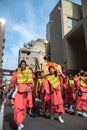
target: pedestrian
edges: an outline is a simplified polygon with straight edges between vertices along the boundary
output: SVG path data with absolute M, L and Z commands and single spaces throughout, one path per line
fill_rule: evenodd
M 40 70 L 39 74 L 40 73 L 38 76 L 36 87 L 36 97 L 40 98 L 41 101 L 40 106 L 41 109 L 40 114 L 41 115 L 43 116 L 45 111 L 45 100 L 44 102 L 45 93 L 44 86 L 45 78 L 43 70 Z
M 78 95 L 77 96 L 77 91 L 79 87 L 80 83 L 79 78 L 79 73 L 78 73 L 73 77 L 74 83 L 74 85 L 72 89 L 73 93 L 73 96 L 74 106 L 76 106 L 76 102 Z
M 29 89 L 27 97 L 27 113 L 31 116 L 35 115 L 32 113 L 32 110 L 34 106 L 34 93 L 33 95 L 34 87 L 34 80 L 35 76 L 34 76 L 32 68 L 29 68 L 28 72 L 29 70 L 29 78 L 32 82 L 33 83 L 28 85 L 29 87 Z
M 67 76 L 67 84 L 65 88 L 65 94 L 64 103 L 65 109 L 71 112 L 72 111 L 73 113 L 73 108 L 72 107 L 74 102 L 73 101 L 73 91 L 74 83 L 73 76 L 70 74 L 71 75 Z
M 22 124 L 26 116 L 27 99 L 28 91 L 30 90 L 29 85 L 32 85 L 33 83 L 34 82 L 30 79 L 29 74 L 29 70 L 26 69 L 26 67 L 27 65 L 25 60 L 22 60 L 20 63 L 19 67 L 15 73 L 12 77 L 12 84 L 13 86 L 17 85 L 17 91 L 15 95 L 14 108 L 14 120 L 18 126 L 18 130 L 22 130 L 20 129 L 24 127 L 24 125 Z
M 64 123 L 64 121 L 61 116 L 63 114 L 64 114 L 63 100 L 62 97 L 61 90 L 60 85 L 61 87 L 60 83 L 59 76 L 56 72 L 54 66 L 50 66 L 48 67 L 49 73 L 49 74 L 50 75 L 46 76 L 45 84 L 45 88 L 46 94 L 50 96 L 49 105 L 49 106 L 48 110 L 50 114 L 50 118 L 53 119 L 54 119 L 54 116 L 56 113 L 59 114 L 58 117 L 58 119 L 60 123 Z
M 87 110 L 87 74 L 86 76 L 84 70 L 81 70 L 80 72 L 79 83 L 80 81 L 79 86 L 77 92 L 77 96 L 76 105 L 76 109 L 78 114 L 80 113 L 83 115 L 81 116 L 87 117 L 87 112 L 86 114 Z

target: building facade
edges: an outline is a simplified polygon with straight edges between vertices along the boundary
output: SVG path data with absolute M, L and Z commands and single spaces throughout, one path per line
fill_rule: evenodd
M 4 49 L 5 35 L 5 20 L 2 18 L 0 18 L 0 66 L 2 69 L 3 57 L 4 53 Z
M 72 2 L 68 0 L 59 0 L 59 1 L 55 7 L 50 14 L 50 20 L 49 18 L 50 26 L 50 43 L 51 57 L 51 61 L 59 64 L 63 64 L 65 60 L 66 62 L 67 60 L 67 68 L 70 70 L 76 70 L 83 69 L 87 69 L 87 61 L 85 60 L 87 56 L 87 37 L 86 39 L 87 33 L 87 28 L 86 30 L 87 24 L 86 20 L 87 12 L 87 2 L 86 0 L 82 0 L 82 5 L 79 5 Z
M 33 70 L 38 69 L 35 67 L 38 67 L 38 64 L 41 64 L 45 61 L 44 58 L 46 54 L 45 51 L 45 45 L 44 41 L 46 40 L 38 39 L 35 41 L 34 40 L 32 47 L 28 49 L 26 48 L 20 48 L 19 53 L 19 59 L 18 63 L 20 63 L 20 61 L 24 59 L 24 61 L 25 59 L 29 69 L 30 66 Z

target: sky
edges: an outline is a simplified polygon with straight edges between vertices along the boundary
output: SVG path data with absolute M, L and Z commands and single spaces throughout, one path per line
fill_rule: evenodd
M 17 68 L 18 64 L 18 55 L 19 49 L 23 47 L 23 44 L 28 42 L 32 40 L 35 40 L 39 38 L 46 39 L 46 24 L 48 23 L 49 19 L 49 15 L 53 9 L 56 5 L 59 0 L 0 0 L 0 17 L 5 19 L 6 20 L 5 29 L 5 42 L 4 55 L 3 60 L 4 60 L 3 64 L 3 68 L 5 69 L 9 69 L 14 70 Z M 73 2 L 80 4 L 81 0 L 70 0 Z

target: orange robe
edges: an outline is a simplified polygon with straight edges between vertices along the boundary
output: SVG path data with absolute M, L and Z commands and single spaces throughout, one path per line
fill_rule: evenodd
M 63 100 L 65 97 L 65 90 L 67 87 L 67 77 L 63 77 L 61 74 L 59 77 L 61 85 L 61 89 Z
M 26 99 L 27 95 L 26 88 L 26 84 L 18 84 L 17 88 L 18 86 L 17 90 L 18 88 L 18 90 L 15 96 L 14 107 L 14 120 L 16 123 L 18 125 L 23 122 L 26 116 L 26 109 L 27 97 Z M 13 87 L 17 82 L 17 73 L 16 71 L 14 75 L 13 75 L 11 80 L 13 84 Z
M 64 113 L 64 110 L 62 97 L 61 90 L 60 86 L 59 85 L 56 89 L 52 87 L 48 80 L 45 80 L 45 91 L 49 91 L 49 94 L 46 94 L 45 99 L 47 101 L 48 101 L 49 106 L 48 104 L 48 109 L 50 114 L 59 113 Z
M 69 78 L 68 81 L 67 85 L 65 89 L 65 93 L 64 104 L 72 105 L 73 103 L 73 89 L 72 91 L 74 84 L 72 84 L 72 85 L 68 82 L 70 82 Z M 74 81 L 72 82 L 74 83 Z
M 79 88 L 81 89 L 82 95 L 83 96 L 77 96 L 76 107 L 77 110 L 82 110 L 87 111 L 87 83 L 85 79 L 84 78 L 84 82 L 86 86 L 82 86 L 81 81 L 80 79 L 80 84 Z
M 41 105 L 40 103 L 41 108 L 44 108 L 45 107 L 45 103 L 44 99 L 45 95 L 44 85 L 45 79 L 41 78 L 39 79 L 38 80 L 37 92 L 39 92 L 41 101 Z M 41 79 L 42 82 L 40 82 Z
M 27 108 L 33 108 L 34 104 L 33 99 L 33 90 L 32 87 L 28 93 L 27 98 Z
M 77 76 L 75 76 L 74 79 L 74 85 L 72 89 L 73 93 L 73 99 L 76 104 L 77 96 L 77 90 L 80 85 L 79 77 Z
M 31 87 L 29 93 L 28 91 L 27 100 L 27 108 L 33 108 L 34 104 L 34 93 L 33 95 L 34 85 L 32 89 Z M 36 78 L 35 77 L 32 73 L 32 79 Z

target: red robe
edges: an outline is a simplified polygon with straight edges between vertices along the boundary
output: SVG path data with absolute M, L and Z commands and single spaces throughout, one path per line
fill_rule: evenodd
M 45 91 L 48 91 L 49 93 L 50 94 L 46 94 L 45 99 L 46 102 L 47 100 L 48 104 L 48 111 L 51 113 L 49 114 L 60 113 L 64 113 L 64 110 L 62 97 L 61 90 L 60 86 L 59 86 L 55 89 L 51 86 L 48 80 L 45 80 Z
M 39 92 L 41 101 L 40 107 L 43 108 L 45 107 L 45 99 L 44 101 L 45 94 L 44 85 L 45 79 L 40 79 L 43 80 L 42 83 L 43 81 L 42 86 L 39 81 L 38 79 L 37 93 L 38 92 Z
M 18 84 L 18 90 L 15 96 L 14 107 L 14 119 L 17 125 L 18 125 L 22 122 L 23 122 L 26 116 L 26 109 L 27 97 L 26 99 L 27 95 L 26 88 L 26 84 Z M 14 75 L 13 75 L 11 80 L 13 84 L 14 87 L 17 82 L 17 73 L 16 71 Z
M 73 90 L 72 90 L 74 85 L 73 83 L 71 86 L 70 81 L 68 78 L 68 82 L 65 88 L 65 93 L 64 104 L 72 105 L 73 103 Z M 74 81 L 72 82 L 74 83 Z
M 33 89 L 32 87 L 28 93 L 27 98 L 27 108 L 33 108 L 34 104 L 33 99 Z
M 28 93 L 27 98 L 27 108 L 33 108 L 34 104 L 34 99 L 33 101 L 34 95 L 33 93 L 34 85 L 33 88 L 32 87 Z M 32 73 L 32 79 L 36 78 L 35 77 Z
M 78 75 L 77 77 L 76 75 L 74 78 L 74 85 L 72 89 L 73 93 L 73 98 L 75 103 L 77 99 L 77 90 L 80 84 L 79 79 Z
M 82 95 L 83 96 L 77 96 L 76 107 L 77 110 L 82 110 L 87 111 L 87 87 L 86 85 L 85 87 L 80 84 L 79 88 L 81 89 Z M 85 84 L 87 85 L 87 83 Z

